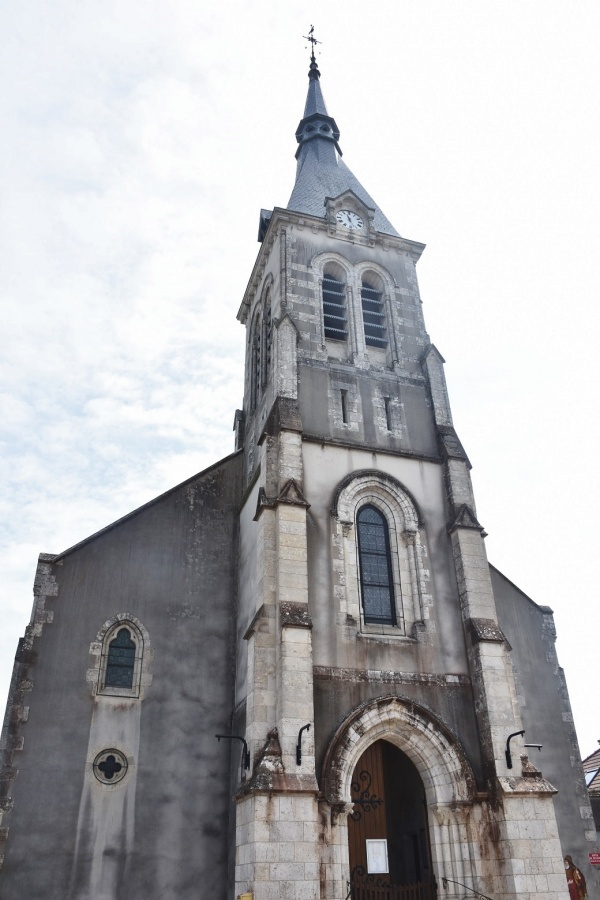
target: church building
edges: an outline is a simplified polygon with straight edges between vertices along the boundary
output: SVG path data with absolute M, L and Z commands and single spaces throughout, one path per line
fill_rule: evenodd
M 288 205 L 260 211 L 258 255 L 237 315 L 247 334 L 243 408 L 235 413 L 235 450 L 229 456 L 64 552 L 39 555 L 31 621 L 17 650 L 2 736 L 0 780 L 0 898 L 6 900 L 426 900 L 477 897 L 498 900 L 566 900 L 565 854 L 585 873 L 589 898 L 600 897 L 600 886 L 587 854 L 598 849 L 564 678 L 556 656 L 552 609 L 534 602 L 487 561 L 484 529 L 478 520 L 467 455 L 453 425 L 441 354 L 426 331 L 415 269 L 425 246 L 402 236 L 342 159 L 339 127 L 326 108 L 313 52 L 305 108 L 296 132 L 297 175 Z

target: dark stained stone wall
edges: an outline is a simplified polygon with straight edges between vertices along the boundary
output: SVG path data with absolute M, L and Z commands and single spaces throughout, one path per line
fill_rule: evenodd
M 3 900 L 101 899 L 104 885 L 107 896 L 134 900 L 163 897 L 226 899 L 229 818 L 233 811 L 230 787 L 230 744 L 214 740 L 216 732 L 230 733 L 233 698 L 237 554 L 237 513 L 241 490 L 241 455 L 236 453 L 48 564 L 44 623 L 17 675 L 20 683 L 29 679 L 31 690 L 13 693 L 14 707 L 8 712 L 9 751 L 5 752 L 5 786 L 13 805 L 2 824 L 9 827 L 0 890 Z M 150 646 L 145 648 L 149 681 L 140 699 L 95 697 L 88 673 L 96 661 L 89 650 L 104 622 L 121 613 L 133 614 L 146 629 Z M 104 740 L 118 749 L 119 739 L 134 760 L 125 787 L 104 788 L 91 773 L 90 760 Z M 19 711 L 19 700 L 29 708 L 27 722 Z
M 337 728 L 360 705 L 383 696 L 397 696 L 412 702 L 428 711 L 446 727 L 464 749 L 479 784 L 483 787 L 482 769 L 476 724 L 473 712 L 473 696 L 469 679 L 464 677 L 451 682 L 444 676 L 410 676 L 397 673 L 385 673 L 388 677 L 379 681 L 368 680 L 357 671 L 331 670 L 320 668 L 315 671 L 315 725 L 317 770 L 320 777 L 324 757 Z
M 563 854 L 569 854 L 586 875 L 589 896 L 600 896 L 600 871 L 589 865 L 588 853 L 596 847 L 586 839 L 586 832 L 592 836 L 595 831 L 567 689 L 564 671 L 559 665 L 555 647 L 556 634 L 552 612 L 548 607 L 539 606 L 496 569 L 489 566 L 500 625 L 512 648 L 512 659 L 526 742 L 543 744 L 543 750 L 531 749 L 527 751 L 532 762 L 542 771 L 543 775 L 557 790 L 554 802 Z

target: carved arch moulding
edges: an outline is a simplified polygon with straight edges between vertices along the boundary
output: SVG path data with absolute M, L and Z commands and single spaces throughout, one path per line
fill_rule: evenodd
M 147 629 L 139 619 L 130 613 L 124 612 L 112 617 L 103 624 L 90 646 L 90 654 L 95 664 L 87 670 L 86 679 L 91 686 L 93 695 L 138 698 L 142 699 L 146 689 L 152 681 L 152 676 L 149 671 L 149 665 L 154 656 Z M 114 687 L 108 688 L 104 684 L 110 644 L 123 629 L 127 629 L 130 638 L 135 647 L 134 656 L 133 675 L 131 687 L 123 688 Z
M 332 506 L 332 554 L 336 596 L 340 605 L 339 613 L 359 622 L 362 633 L 404 637 L 424 641 L 428 640 L 432 599 L 425 530 L 415 501 L 410 493 L 392 476 L 377 470 L 361 470 L 345 478 L 339 485 L 335 493 Z M 358 511 L 367 504 L 375 506 L 385 518 L 389 532 L 390 558 L 398 626 L 373 627 L 365 623 L 361 597 L 360 572 L 356 524 Z
M 380 739 L 389 741 L 409 757 L 419 772 L 424 784 L 428 807 L 447 806 L 472 802 L 476 794 L 476 784 L 474 774 L 463 749 L 455 736 L 433 713 L 411 700 L 397 695 L 390 695 L 362 704 L 353 711 L 337 729 L 332 739 L 323 764 L 322 790 L 330 803 L 350 803 L 352 775 L 357 762 L 368 746 Z
M 444 878 L 476 887 L 480 873 L 468 847 L 477 842 L 478 826 L 481 809 L 478 799 L 474 774 L 465 753 L 458 740 L 434 714 L 410 700 L 400 696 L 385 696 L 358 706 L 338 728 L 331 741 L 324 761 L 321 785 L 324 802 L 329 809 L 329 847 L 336 847 L 332 857 L 338 863 L 326 865 L 328 877 L 341 897 L 349 876 L 348 816 L 352 811 L 351 784 L 356 765 L 367 748 L 378 740 L 387 740 L 408 756 L 418 770 L 425 789 L 433 867 L 438 879 Z M 452 900 L 464 895 L 451 892 L 444 895 Z

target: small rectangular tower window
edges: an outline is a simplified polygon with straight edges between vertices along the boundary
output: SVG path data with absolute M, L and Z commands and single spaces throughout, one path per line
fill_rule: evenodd
M 390 397 L 383 397 L 384 401 L 386 421 L 387 430 L 392 431 L 391 411 L 390 404 Z
M 347 394 L 347 389 L 341 389 L 340 392 L 341 398 L 341 402 L 342 420 L 343 424 L 348 424 Z

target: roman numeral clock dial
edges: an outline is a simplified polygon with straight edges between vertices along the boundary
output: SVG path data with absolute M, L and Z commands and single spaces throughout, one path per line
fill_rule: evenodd
M 361 217 L 349 210 L 340 210 L 336 215 L 336 219 L 339 224 L 351 230 L 357 230 L 363 228 L 364 223 Z

